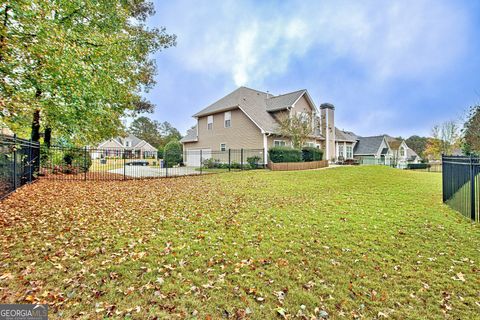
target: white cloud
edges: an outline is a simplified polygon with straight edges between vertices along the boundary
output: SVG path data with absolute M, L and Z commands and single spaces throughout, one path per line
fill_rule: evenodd
M 300 1 L 288 8 L 265 8 L 257 3 L 235 2 L 204 2 L 208 7 L 198 6 L 192 10 L 189 3 L 177 3 L 172 10 L 184 13 L 180 19 L 177 15 L 161 17 L 161 21 L 178 35 L 178 47 L 173 54 L 191 70 L 212 74 L 228 74 L 237 86 L 249 83 L 258 84 L 270 76 L 285 73 L 291 60 L 306 54 L 320 60 L 324 58 L 348 58 L 367 71 L 373 81 L 382 81 L 397 77 L 413 78 L 425 73 L 433 73 L 447 71 L 459 56 L 468 41 L 464 13 L 456 7 L 454 2 L 442 2 L 434 0 L 418 1 L 402 1 L 346 2 L 331 2 L 323 3 Z

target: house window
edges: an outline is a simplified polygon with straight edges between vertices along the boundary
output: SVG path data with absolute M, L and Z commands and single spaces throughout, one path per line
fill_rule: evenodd
M 351 145 L 347 145 L 346 148 L 346 155 L 347 159 L 352 159 L 353 157 L 353 149 Z
M 307 142 L 306 145 L 308 147 L 315 147 L 316 144 L 313 142 Z
M 227 144 L 223 143 L 221 144 L 220 145 L 220 150 L 222 151 L 226 151 L 226 145 Z
M 207 117 L 207 130 L 212 130 L 213 128 L 213 115 L 211 115 Z
M 400 149 L 400 156 L 403 157 L 405 156 L 405 150 L 402 146 Z
M 224 124 L 225 128 L 231 127 L 231 112 L 229 111 L 224 113 Z
M 339 157 L 343 157 L 344 155 L 344 146 L 342 145 L 340 145 L 338 146 L 339 150 L 338 155 Z
M 126 147 L 130 147 L 130 141 L 125 141 L 125 145 Z
M 277 147 L 282 146 L 286 146 L 286 142 L 283 140 L 274 140 L 274 146 Z

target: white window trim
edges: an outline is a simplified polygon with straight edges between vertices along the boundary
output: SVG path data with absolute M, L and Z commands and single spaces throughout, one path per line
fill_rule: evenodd
M 224 114 L 224 127 L 227 128 L 231 127 L 232 123 L 231 118 L 231 111 L 226 111 Z M 227 121 L 229 121 L 229 125 L 227 127 Z
M 285 140 L 274 140 L 273 143 L 274 147 L 283 146 L 287 146 L 287 144 Z M 276 142 L 283 142 L 283 145 L 276 145 Z
M 347 145 L 346 148 L 345 152 L 347 160 L 348 159 L 352 159 L 353 157 L 353 146 L 351 145 Z
M 213 115 L 209 115 L 208 117 L 207 115 L 207 130 L 212 130 L 213 128 L 213 124 L 214 120 Z
M 227 147 L 226 143 L 221 143 L 220 146 L 220 151 L 226 151 L 227 150 L 226 145 Z M 222 144 L 224 147 L 225 148 L 222 148 Z M 223 149 L 225 150 L 222 150 Z

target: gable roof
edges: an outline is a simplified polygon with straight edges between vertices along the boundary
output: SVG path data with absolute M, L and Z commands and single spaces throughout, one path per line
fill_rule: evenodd
M 269 133 L 274 133 L 278 132 L 278 123 L 273 112 L 289 108 L 299 99 L 304 95 L 312 105 L 314 109 L 316 108 L 308 94 L 307 90 L 304 89 L 278 96 L 264 92 L 245 87 L 240 87 L 214 103 L 193 115 L 193 117 L 200 117 L 235 109 L 241 109 L 251 121 L 264 132 Z
M 197 132 L 197 127 L 196 125 L 190 129 L 188 129 L 186 135 L 181 139 L 180 140 L 181 143 L 188 142 L 194 142 L 198 141 Z
M 417 159 L 415 158 L 421 159 L 418 155 L 413 149 L 409 148 L 407 148 L 407 153 L 406 151 L 407 158 L 412 159 Z
M 130 149 L 141 148 L 151 150 L 155 150 L 156 151 L 157 149 L 144 140 L 140 139 L 132 134 L 130 133 L 125 137 L 118 136 L 105 141 L 99 144 L 97 148 L 102 148 L 107 142 L 112 141 L 119 145 L 118 146 L 119 148 Z M 133 143 L 128 147 L 126 147 L 124 142 L 128 139 Z
M 354 148 L 354 154 L 357 155 L 372 155 L 377 154 L 378 151 L 385 137 L 386 136 L 382 135 L 380 136 L 362 137 L 358 137 L 358 141 Z
M 277 96 L 271 96 L 273 97 L 267 99 L 266 102 L 266 110 L 270 112 L 276 111 L 283 110 L 293 105 L 306 91 L 307 90 L 303 89 L 297 91 Z
M 391 150 L 398 150 L 404 141 L 404 140 L 391 137 L 387 135 L 386 134 L 385 138 Z
M 336 127 L 335 128 L 335 140 L 338 141 L 356 142 L 358 140 L 358 136 L 352 132 L 348 131 L 341 130 Z

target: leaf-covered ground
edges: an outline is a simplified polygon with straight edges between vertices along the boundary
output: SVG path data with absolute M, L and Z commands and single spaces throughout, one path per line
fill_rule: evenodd
M 277 317 L 308 319 L 314 318 L 477 319 L 480 313 L 480 228 L 441 203 L 441 174 L 397 170 L 381 167 L 350 167 L 305 172 L 248 172 L 145 181 L 91 182 L 42 181 L 25 187 L 0 203 L 0 303 L 50 303 L 50 318 L 129 318 L 268 319 Z

